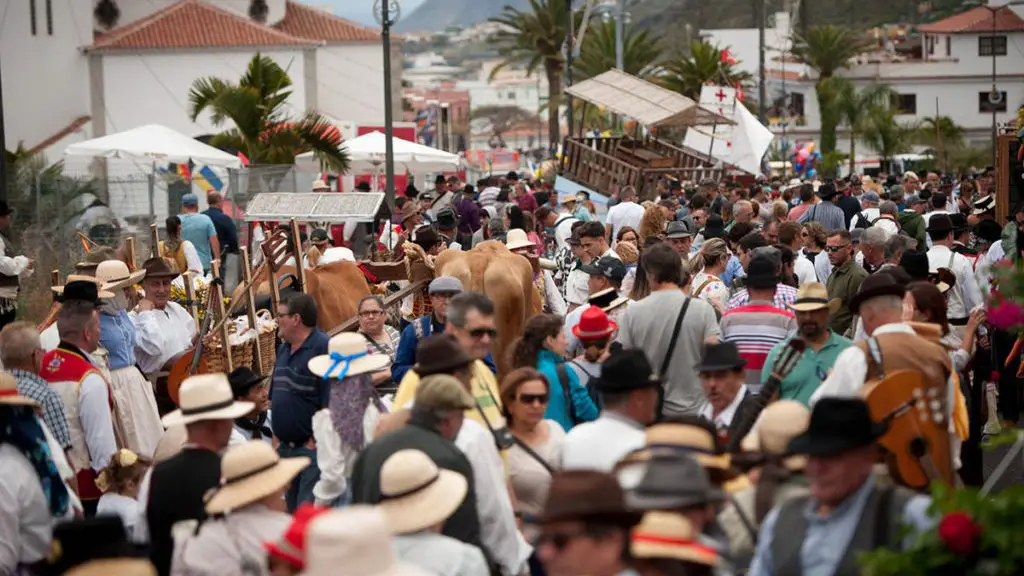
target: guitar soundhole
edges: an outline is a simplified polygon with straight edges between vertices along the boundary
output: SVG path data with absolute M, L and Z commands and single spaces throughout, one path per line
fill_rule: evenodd
M 925 439 L 921 437 L 916 437 L 909 442 L 909 452 L 916 458 L 920 459 L 927 455 L 927 443 Z

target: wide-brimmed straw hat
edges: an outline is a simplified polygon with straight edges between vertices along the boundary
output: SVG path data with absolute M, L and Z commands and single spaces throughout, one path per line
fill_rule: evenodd
M 147 559 L 135 558 L 110 558 L 89 561 L 74 568 L 65 573 L 65 576 L 156 576 L 157 572 L 152 563 Z
M 719 450 L 716 437 L 708 430 L 696 424 L 676 422 L 663 422 L 648 427 L 645 431 L 645 446 L 624 456 L 616 466 L 616 474 L 621 484 L 627 487 L 635 486 L 642 480 L 647 468 L 647 464 L 654 454 L 680 452 L 691 454 L 708 472 L 714 483 L 721 483 L 738 477 L 739 473 L 731 464 L 731 457 Z
M 330 191 L 330 186 L 322 179 L 316 179 L 312 184 L 311 190 L 315 192 L 322 191 Z
M 106 299 L 115 297 L 113 293 L 100 288 L 100 281 L 96 278 L 92 276 L 73 274 L 67 277 L 64 285 L 50 288 L 58 297 L 58 301 L 73 300 L 77 299 L 96 302 L 100 299 Z M 94 285 L 94 289 L 89 287 L 88 284 Z
M 36 408 L 41 407 L 39 403 L 31 399 L 20 394 L 17 388 L 17 382 L 15 378 L 7 372 L 0 372 L 0 405 L 21 406 L 27 406 Z
M 199 421 L 210 420 L 235 419 L 251 412 L 255 406 L 252 402 L 236 401 L 226 375 L 221 373 L 195 375 L 185 379 L 178 390 L 179 404 L 180 408 L 165 415 L 162 419 L 163 425 L 168 428 L 177 425 L 184 425 Z
M 123 261 L 116 259 L 112 259 L 100 263 L 97 267 L 95 273 L 96 280 L 102 284 L 102 290 L 115 290 L 131 286 L 136 284 L 144 278 L 146 274 L 145 270 L 137 270 L 134 272 L 130 272 L 128 266 Z
M 745 452 L 759 453 L 771 457 L 788 455 L 788 445 L 791 440 L 807 430 L 810 420 L 810 411 L 802 403 L 790 400 L 779 400 L 767 406 L 763 411 L 758 421 L 756 429 L 752 430 L 741 442 L 741 449 Z M 789 456 L 782 461 L 783 466 L 792 471 L 802 471 L 806 465 L 806 456 Z
M 332 337 L 329 342 L 327 354 L 317 356 L 309 360 L 307 364 L 308 368 L 312 373 L 325 379 L 334 378 L 339 380 L 356 375 L 382 370 L 390 364 L 390 358 L 386 355 L 375 353 L 370 353 L 367 349 L 366 339 L 362 335 L 352 332 L 343 332 Z
M 506 247 L 511 251 L 524 248 L 536 248 L 536 244 L 528 238 L 527 233 L 521 229 L 509 229 L 506 235 Z
M 428 576 L 428 572 L 414 565 L 398 561 L 390 537 L 391 533 L 385 513 L 376 507 L 364 505 L 354 505 L 320 515 L 311 522 L 306 537 L 306 569 L 299 574 L 303 576 Z
M 710 566 L 719 566 L 721 558 L 715 549 L 700 542 L 689 520 L 680 513 L 664 511 L 650 511 L 645 513 L 639 525 L 633 528 L 630 546 L 632 556 L 636 558 L 651 559 L 675 559 Z
M 270 444 L 260 440 L 252 440 L 246 443 L 229 448 L 221 460 L 221 483 L 207 498 L 205 507 L 207 514 L 212 515 L 226 513 L 259 501 L 275 493 L 288 483 L 312 462 L 309 457 L 281 458 Z
M 467 479 L 459 473 L 439 468 L 426 454 L 418 450 L 406 449 L 394 453 L 383 464 L 380 471 L 380 489 L 382 500 L 377 506 L 387 514 L 392 533 L 403 534 L 420 531 L 442 523 L 450 517 L 465 499 L 468 489 Z
M 792 304 L 786 304 L 787 308 L 796 312 L 809 312 L 825 308 L 829 309 L 830 313 L 834 313 L 838 311 L 841 305 L 841 300 L 837 298 L 829 298 L 827 289 L 825 285 L 819 282 L 810 282 L 802 285 L 798 288 L 795 302 Z

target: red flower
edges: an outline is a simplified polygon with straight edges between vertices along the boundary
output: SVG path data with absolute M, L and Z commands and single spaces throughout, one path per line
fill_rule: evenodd
M 995 306 L 990 306 L 988 313 L 988 321 L 995 327 L 1002 330 L 1009 330 L 1021 324 L 1024 324 L 1024 308 L 1017 304 L 1008 300 L 1004 300 Z
M 976 523 L 968 514 L 961 512 L 951 512 L 943 517 L 938 527 L 938 534 L 940 539 L 951 552 L 961 556 L 967 556 L 975 551 L 983 528 Z

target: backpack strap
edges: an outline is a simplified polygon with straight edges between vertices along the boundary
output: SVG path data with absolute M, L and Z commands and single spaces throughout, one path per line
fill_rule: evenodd
M 558 363 L 555 367 L 557 377 L 561 386 L 566 407 L 568 413 L 571 421 L 574 426 L 579 423 L 579 421 L 572 398 L 570 389 L 571 383 L 565 363 Z

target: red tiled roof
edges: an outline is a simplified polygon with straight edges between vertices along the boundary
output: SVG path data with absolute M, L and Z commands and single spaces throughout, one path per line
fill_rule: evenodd
M 65 137 L 79 129 L 91 120 L 91 116 L 82 116 L 77 118 L 59 131 L 29 149 L 29 152 L 34 153 L 42 152 Z
M 348 42 L 375 41 L 380 40 L 380 32 L 372 28 L 366 27 L 334 15 L 329 12 L 295 2 L 287 1 L 284 19 L 272 26 L 277 30 L 290 35 L 311 40 L 324 41 L 329 43 Z
M 234 47 L 304 46 L 314 46 L 321 43 L 287 34 L 197 0 L 182 0 L 166 8 L 125 26 L 95 37 L 90 50 L 147 49 L 178 49 Z
M 921 25 L 917 28 L 920 32 L 946 34 L 1024 31 L 1024 20 L 1019 16 L 1008 6 L 1001 7 L 993 11 L 984 6 L 979 6 L 965 12 L 931 23 Z M 995 19 L 995 25 L 993 28 L 993 14 Z

